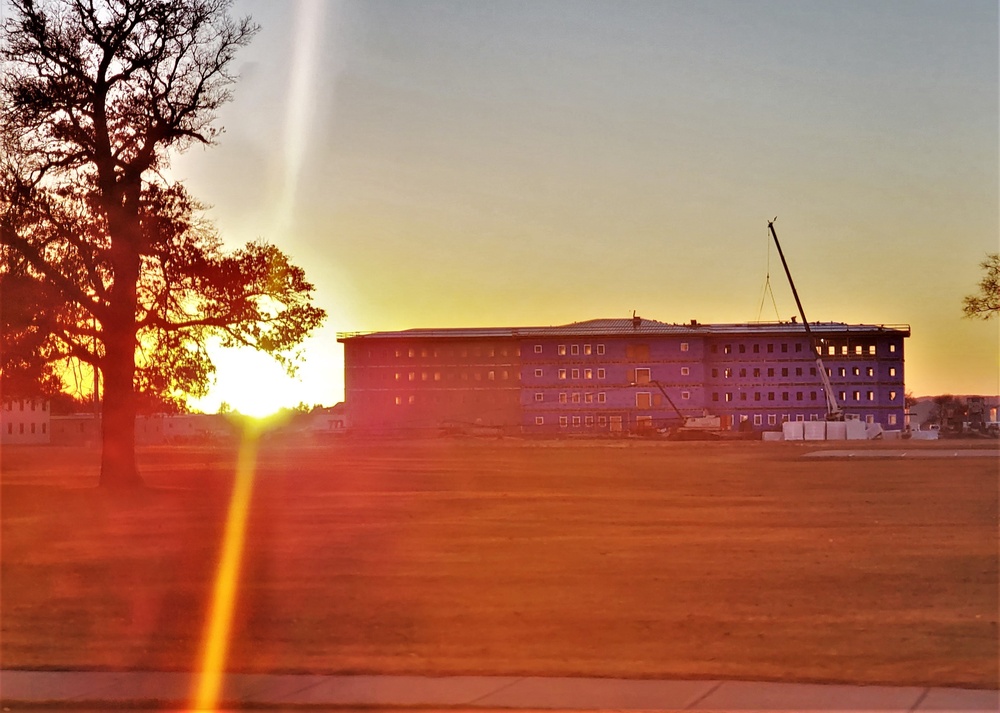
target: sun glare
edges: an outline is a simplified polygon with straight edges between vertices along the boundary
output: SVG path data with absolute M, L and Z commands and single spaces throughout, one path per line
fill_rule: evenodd
M 206 410 L 217 410 L 223 402 L 232 410 L 245 415 L 261 418 L 273 414 L 282 408 L 296 406 L 295 394 L 302 385 L 298 380 L 287 375 L 279 364 L 265 354 L 247 350 L 224 350 L 220 353 L 211 355 L 216 367 L 216 382 L 211 391 L 214 402 L 199 405 Z

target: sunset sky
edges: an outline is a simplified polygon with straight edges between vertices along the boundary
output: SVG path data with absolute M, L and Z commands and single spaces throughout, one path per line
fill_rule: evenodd
M 906 386 L 913 394 L 1000 393 L 1000 325 L 962 319 L 961 297 L 975 291 L 983 257 L 998 248 L 998 12 L 996 0 L 807 1 L 410 1 L 236 0 L 235 13 L 252 15 L 263 30 L 238 59 L 234 100 L 219 115 L 226 132 L 216 147 L 192 150 L 175 161 L 174 171 L 204 201 L 228 246 L 260 238 L 276 243 L 306 269 L 329 322 L 308 344 L 298 379 L 288 379 L 266 356 L 217 354 L 218 385 L 200 407 L 212 412 L 221 400 L 248 411 L 304 402 L 331 404 L 343 399 L 343 359 L 336 332 L 460 326 L 531 326 L 637 314 L 666 322 L 741 322 L 790 318 L 797 309 L 766 231 L 769 218 L 775 223 L 809 320 L 912 325 L 906 348 Z M 769 263 L 778 314 L 763 294 Z

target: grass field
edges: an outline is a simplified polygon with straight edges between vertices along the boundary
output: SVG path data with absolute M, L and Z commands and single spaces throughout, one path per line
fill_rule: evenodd
M 261 445 L 227 669 L 239 671 L 532 674 L 631 677 L 697 677 L 992 687 L 998 686 L 998 459 L 803 459 L 824 444 L 442 441 Z M 98 452 L 78 449 L 9 447 L 2 454 L 2 567 L 0 663 L 6 668 L 195 669 L 233 478 L 236 448 L 146 448 L 139 456 L 149 489 L 126 496 L 95 489 Z M 987 445 L 953 442 L 905 445 L 908 450 Z

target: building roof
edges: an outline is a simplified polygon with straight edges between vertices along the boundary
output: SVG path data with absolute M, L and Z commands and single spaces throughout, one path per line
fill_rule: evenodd
M 626 318 L 596 319 L 562 325 L 542 327 L 501 327 L 412 329 L 400 331 L 337 333 L 339 342 L 358 339 L 472 339 L 569 337 L 642 335 L 659 336 L 708 335 L 715 336 L 732 335 L 737 336 L 806 334 L 801 322 L 765 322 L 702 324 L 693 320 L 689 323 L 676 324 L 636 317 Z M 882 334 L 892 332 L 908 337 L 910 333 L 909 325 L 893 325 L 849 324 L 837 322 L 813 322 L 809 324 L 814 334 Z

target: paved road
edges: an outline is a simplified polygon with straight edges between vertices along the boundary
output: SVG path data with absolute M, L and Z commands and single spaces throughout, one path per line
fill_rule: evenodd
M 1000 691 L 914 687 L 828 685 L 707 680 L 703 681 L 469 676 L 447 677 L 348 675 L 229 674 L 224 681 L 220 710 L 247 707 L 293 710 L 299 708 L 349 710 L 352 706 L 369 711 L 401 709 L 493 710 L 630 711 L 792 711 L 1000 711 Z M 154 672 L 69 672 L 0 670 L 0 698 L 4 711 L 35 709 L 42 705 L 48 710 L 158 709 L 187 711 L 195 680 L 191 674 Z

